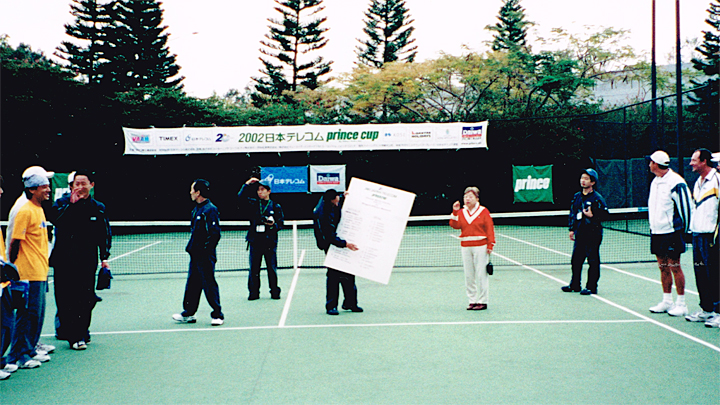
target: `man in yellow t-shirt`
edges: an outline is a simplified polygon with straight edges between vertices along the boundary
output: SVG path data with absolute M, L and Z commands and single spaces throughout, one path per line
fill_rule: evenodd
M 50 195 L 50 186 L 47 177 L 40 175 L 33 175 L 24 179 L 25 193 L 29 201 L 19 209 L 14 219 L 12 234 L 7 237 L 11 240 L 9 260 L 17 266 L 21 281 L 28 283 L 28 291 L 26 297 L 26 306 L 18 308 L 16 312 L 15 330 L 8 360 L 21 368 L 34 368 L 39 366 L 41 362 L 47 361 L 51 358 L 45 353 L 39 353 L 36 349 L 42 329 L 45 312 L 45 298 L 48 286 L 47 281 L 49 267 L 48 262 L 48 237 L 46 219 L 40 203 L 48 200 Z

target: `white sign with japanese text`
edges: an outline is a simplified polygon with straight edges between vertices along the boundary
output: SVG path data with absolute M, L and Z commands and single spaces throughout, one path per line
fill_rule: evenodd
M 125 154 L 138 155 L 205 154 L 308 151 L 394 150 L 421 149 L 441 149 L 486 148 L 488 121 L 473 123 L 429 123 L 405 124 L 328 125 L 278 126 L 256 127 L 213 127 L 155 128 L 145 129 L 123 128 L 125 143 Z
M 324 264 L 325 266 L 384 284 L 388 284 L 390 277 L 415 197 L 413 193 L 370 182 L 356 178 L 351 178 L 348 193 L 342 208 L 342 215 L 337 231 L 338 237 L 358 246 L 358 251 L 330 246 Z

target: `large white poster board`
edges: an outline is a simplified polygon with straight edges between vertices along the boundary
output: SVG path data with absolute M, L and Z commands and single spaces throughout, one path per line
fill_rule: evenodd
M 352 177 L 348 190 L 348 194 L 342 208 L 342 215 L 337 232 L 339 237 L 358 246 L 358 251 L 331 246 L 325 260 L 325 266 L 384 284 L 388 284 L 397 254 L 416 194 Z

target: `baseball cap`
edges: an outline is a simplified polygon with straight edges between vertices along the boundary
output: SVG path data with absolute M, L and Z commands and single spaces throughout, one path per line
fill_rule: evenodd
M 53 177 L 55 173 L 46 171 L 45 169 L 40 166 L 33 166 L 29 167 L 23 172 L 22 177 L 23 181 L 27 178 L 33 175 L 39 175 L 49 179 Z
M 32 188 L 50 184 L 48 179 L 46 176 L 38 174 L 33 174 L 28 177 L 23 178 L 23 183 L 26 188 Z
M 670 158 L 668 154 L 664 151 L 658 150 L 651 155 L 646 157 L 659 165 L 668 166 L 669 166 L 670 162 Z
M 591 178 L 593 181 L 597 182 L 598 180 L 598 174 L 595 170 L 591 168 L 588 168 L 584 170 L 584 173 L 588 174 Z

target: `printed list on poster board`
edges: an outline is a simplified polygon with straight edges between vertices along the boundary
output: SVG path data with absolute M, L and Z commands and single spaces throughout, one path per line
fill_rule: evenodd
M 352 177 L 342 209 L 342 215 L 337 232 L 339 237 L 358 246 L 358 251 L 331 246 L 325 260 L 325 266 L 384 284 L 388 284 L 412 206 L 416 194 Z

